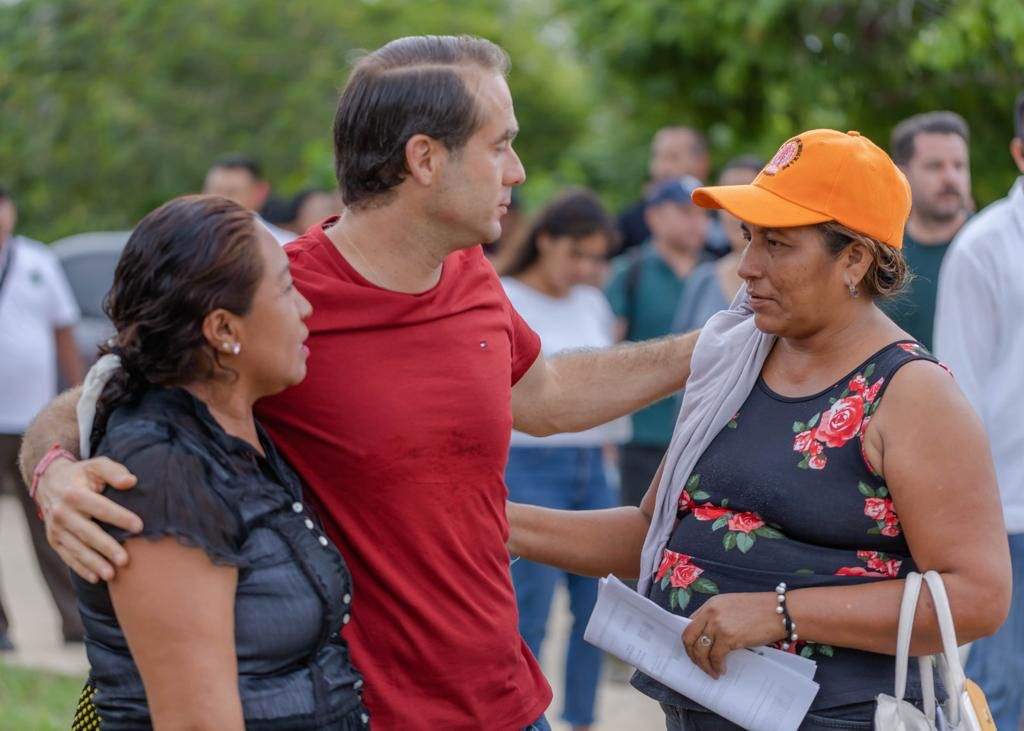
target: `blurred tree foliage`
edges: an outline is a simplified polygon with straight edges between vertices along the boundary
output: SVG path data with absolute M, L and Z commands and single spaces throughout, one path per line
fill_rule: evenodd
M 277 191 L 288 194 L 305 185 L 333 185 L 330 130 L 337 95 L 359 50 L 375 48 L 393 37 L 417 33 L 471 33 L 491 38 L 509 50 L 513 60 L 511 83 L 522 133 L 516 144 L 528 169 L 527 202 L 535 205 L 564 183 L 591 184 L 617 206 L 636 196 L 646 174 L 647 148 L 652 132 L 664 124 L 693 124 L 708 131 L 718 164 L 738 152 L 771 155 L 788 135 L 816 125 L 858 129 L 885 146 L 893 123 L 914 112 L 942 108 L 958 111 L 972 124 L 975 189 L 980 205 L 1004 194 L 1015 173 L 1007 153 L 1013 97 L 1024 85 L 1024 3 L 1018 0 L 478 0 L 472 3 L 438 0 L 174 0 L 6 0 L 0 3 L 0 178 L 16 191 L 25 233 L 47 240 L 84 230 L 126 227 L 166 198 L 198 189 L 210 160 L 225 152 L 246 152 L 260 158 Z
M 544 41 L 547 2 L 479 0 L 473 3 L 418 1 L 256 0 L 23 0 L 12 4 L 0 3 L 0 106 L 4 128 L 0 138 L 0 178 L 16 192 L 24 233 L 46 240 L 85 230 L 128 227 L 146 212 L 170 197 L 199 189 L 209 163 L 224 152 L 244 152 L 260 159 L 275 189 L 288 195 L 304 185 L 334 186 L 331 129 L 338 94 L 360 49 L 373 49 L 395 37 L 416 33 L 474 33 L 501 43 L 514 57 L 512 84 L 521 125 L 532 130 L 517 145 L 529 169 L 555 171 L 571 162 L 563 154 L 570 142 L 582 135 L 586 123 L 585 78 L 561 45 Z
M 573 151 L 589 178 L 598 187 L 623 193 L 619 183 L 626 178 L 635 192 L 646 174 L 646 155 L 639 153 L 659 126 L 684 123 L 707 130 L 718 165 L 737 153 L 772 155 L 783 141 L 800 130 L 821 127 L 859 130 L 887 149 L 891 127 L 906 116 L 933 109 L 949 109 L 964 115 L 972 129 L 972 167 L 977 201 L 981 206 L 1004 195 L 1017 172 L 1008 155 L 1015 97 L 1024 87 L 1024 2 L 1017 0 L 685 0 L 560 0 L 560 9 L 577 33 L 578 54 L 593 73 L 594 94 L 609 102 L 596 106 L 585 141 Z

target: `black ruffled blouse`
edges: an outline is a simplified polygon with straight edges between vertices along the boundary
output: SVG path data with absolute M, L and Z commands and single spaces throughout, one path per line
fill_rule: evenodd
M 349 621 L 352 596 L 351 578 L 342 558 L 302 499 L 301 483 L 260 428 L 259 435 L 266 458 L 242 440 L 226 434 L 203 403 L 181 389 L 151 389 L 136 406 L 117 409 L 96 452 L 121 463 L 138 477 L 138 486 L 122 492 L 108 488 L 103 494 L 143 518 L 143 536 L 156 540 L 170 535 L 182 544 L 203 549 L 213 562 L 239 568 L 235 607 L 235 635 L 241 700 L 247 729 L 356 731 L 366 728 L 368 716 L 360 697 L 363 680 L 352 664 L 341 630 Z M 148 729 L 151 725 L 142 681 L 114 611 L 106 583 L 91 585 L 76 578 L 92 681 L 98 689 L 93 699 L 104 729 Z M 133 535 L 104 524 L 105 530 L 122 543 Z

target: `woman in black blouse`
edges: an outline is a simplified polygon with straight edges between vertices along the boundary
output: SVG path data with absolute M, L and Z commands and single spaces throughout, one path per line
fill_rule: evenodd
M 104 729 L 334 729 L 346 731 L 365 728 L 369 719 L 360 699 L 361 678 L 351 663 L 341 632 L 349 617 L 352 589 L 346 566 L 303 502 L 300 483 L 253 418 L 252 404 L 305 378 L 307 320 L 312 308 L 292 284 L 286 254 L 250 212 L 222 197 L 197 196 L 175 199 L 147 215 L 134 230 L 119 263 L 105 308 L 117 331 L 86 385 L 81 410 L 92 451 L 121 462 L 139 478 L 135 490 L 105 492 L 144 520 L 141 534 L 103 527 L 126 547 L 131 562 L 108 583 L 77 583 L 91 669 L 87 692 Z M 88 429 L 90 380 L 99 396 L 92 429 Z M 75 728 L 89 728 L 89 698 L 79 708 Z

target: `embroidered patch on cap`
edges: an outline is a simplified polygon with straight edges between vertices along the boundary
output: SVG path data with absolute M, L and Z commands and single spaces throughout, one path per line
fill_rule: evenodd
M 799 157 L 802 151 L 802 143 L 799 137 L 796 137 L 783 144 L 763 170 L 763 174 L 774 175 L 793 164 Z

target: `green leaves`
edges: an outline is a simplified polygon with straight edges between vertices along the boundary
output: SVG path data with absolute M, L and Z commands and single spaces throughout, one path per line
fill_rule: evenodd
M 704 594 L 719 594 L 719 589 L 716 583 L 710 579 L 705 577 L 700 577 L 690 587 L 693 591 Z
M 710 499 L 710 495 L 706 492 L 699 489 L 700 481 L 700 474 L 693 474 L 688 480 L 686 484 L 686 491 L 694 501 L 704 500 L 705 501 Z
M 669 597 L 670 609 L 681 611 L 685 610 L 689 603 L 692 597 L 692 592 L 688 589 L 683 589 L 675 589 L 671 592 Z
M 723 544 L 724 550 L 728 551 L 731 550 L 737 546 L 737 533 L 733 532 L 727 532 L 723 537 Z
M 863 496 L 867 498 L 871 498 L 878 497 L 877 493 L 872 487 L 861 481 L 858 484 L 858 490 Z
M 582 137 L 594 104 L 591 95 L 599 72 L 577 54 L 572 31 L 547 3 L 486 0 L 469 4 L 431 0 L 419 3 L 391 0 L 368 2 L 246 0 L 243 4 L 216 0 L 25 0 L 0 3 L 0 103 L 5 127 L 0 139 L 1 176 L 18 198 L 22 233 L 48 241 L 77 232 L 129 228 L 145 213 L 171 197 L 200 190 L 207 167 L 218 156 L 234 151 L 259 157 L 276 195 L 289 196 L 305 186 L 335 188 L 331 131 L 337 98 L 360 49 L 373 49 L 395 38 L 416 33 L 466 33 L 485 36 L 503 45 L 513 58 L 509 80 L 522 133 L 515 143 L 532 180 L 525 193 L 543 198 L 567 182 L 584 183 L 590 175 L 570 149 Z
M 756 529 L 754 532 L 758 537 L 772 539 L 780 539 L 786 537 L 780 530 L 766 525 Z
M 755 538 L 749 534 L 741 532 L 737 532 L 733 534 L 736 536 L 736 544 L 740 551 L 745 554 L 753 548 L 755 542 Z

